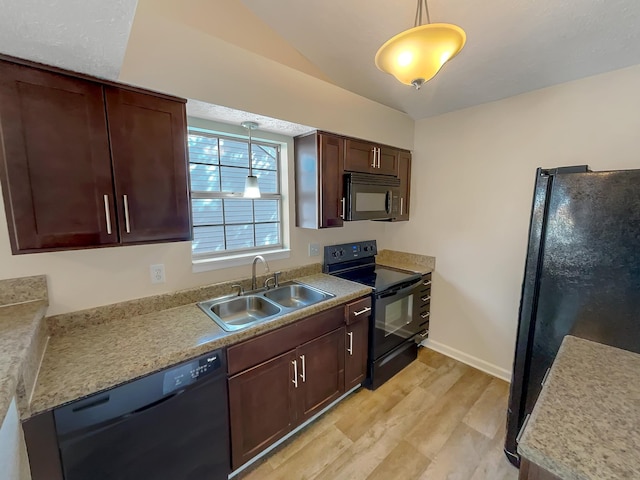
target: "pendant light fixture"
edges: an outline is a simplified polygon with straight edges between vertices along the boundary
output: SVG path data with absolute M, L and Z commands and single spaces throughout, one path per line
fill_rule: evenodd
M 241 126 L 248 129 L 249 133 L 249 142 L 248 146 L 249 158 L 249 174 L 246 179 L 244 192 L 243 197 L 246 198 L 260 198 L 261 196 L 257 177 L 253 175 L 252 168 L 252 141 L 251 134 L 252 130 L 258 128 L 258 123 L 250 121 L 241 122 Z
M 412 85 L 418 90 L 427 81 L 434 77 L 445 63 L 460 52 L 466 41 L 466 34 L 461 28 L 453 24 L 439 23 L 431 24 L 428 9 L 427 0 L 417 0 L 417 8 L 414 27 L 396 35 L 381 46 L 376 55 L 375 60 L 376 66 L 381 70 L 392 75 L 403 84 Z M 422 25 L 423 3 L 426 16 L 427 24 Z

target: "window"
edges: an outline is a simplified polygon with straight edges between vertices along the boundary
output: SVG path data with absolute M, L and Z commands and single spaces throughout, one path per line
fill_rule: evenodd
M 249 172 L 249 147 L 247 139 L 226 137 L 215 133 L 190 128 L 188 138 L 193 224 L 193 237 L 192 250 L 194 258 L 201 258 L 224 254 L 248 252 L 282 247 L 280 172 L 280 145 L 252 140 L 252 164 L 253 174 L 258 177 L 261 194 L 260 199 L 246 199 L 242 197 L 246 178 Z

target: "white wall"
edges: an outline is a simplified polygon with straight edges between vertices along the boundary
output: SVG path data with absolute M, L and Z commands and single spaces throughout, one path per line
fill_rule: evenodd
M 560 85 L 487 104 L 416 122 L 412 186 L 412 221 L 399 227 L 390 241 L 392 248 L 437 256 L 437 264 L 433 293 L 430 344 L 436 348 L 508 378 L 511 372 L 535 171 L 537 167 L 550 167 L 587 164 L 594 170 L 640 168 L 640 65 L 629 68 Z

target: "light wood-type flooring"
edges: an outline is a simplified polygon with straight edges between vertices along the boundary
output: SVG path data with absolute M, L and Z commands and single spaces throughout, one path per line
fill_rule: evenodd
M 304 479 L 349 480 L 438 479 L 465 480 L 517 480 L 518 472 L 506 459 L 503 450 L 508 390 L 508 383 L 426 348 L 421 348 L 418 359 L 374 392 L 360 389 L 270 454 L 249 472 L 238 476 L 244 480 L 300 480 Z

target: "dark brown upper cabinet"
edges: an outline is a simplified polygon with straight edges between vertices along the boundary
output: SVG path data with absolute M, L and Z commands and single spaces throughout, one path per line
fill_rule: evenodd
M 327 228 L 343 226 L 345 202 L 343 191 L 344 138 L 339 136 L 323 132 L 313 132 L 313 133 L 298 137 L 294 139 L 295 159 L 296 218 L 296 226 L 304 228 Z
M 186 147 L 186 118 L 183 100 L 98 81 L 63 71 L 0 60 L 0 176 L 13 254 L 116 245 L 125 243 L 187 240 L 191 237 Z
M 392 148 L 364 141 L 352 139 L 346 139 L 345 146 L 345 151 L 344 170 L 348 171 L 398 176 L 398 162 L 399 150 Z
M 190 236 L 189 203 L 186 152 L 186 121 L 183 103 L 113 87 L 104 87 L 113 167 L 116 202 L 121 220 L 118 225 L 121 243 L 149 242 L 173 240 L 188 240 Z
M 411 169 L 411 152 L 401 151 L 398 158 L 398 177 L 400 180 L 400 203 L 398 212 L 399 214 L 393 221 L 409 221 L 410 197 Z

